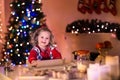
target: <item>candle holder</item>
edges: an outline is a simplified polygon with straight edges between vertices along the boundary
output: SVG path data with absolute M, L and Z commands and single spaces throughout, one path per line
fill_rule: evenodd
M 103 64 L 105 64 L 105 60 L 106 54 L 107 56 L 110 49 L 111 51 L 112 47 L 112 43 L 109 41 L 103 41 L 105 42 L 100 42 L 96 44 L 96 48 L 100 55 L 99 54 L 95 61 L 98 63 Z
M 77 61 L 77 68 L 79 72 L 85 73 L 87 69 L 87 65 L 86 65 L 80 60 L 81 61 Z
M 87 50 L 78 50 L 77 53 L 78 54 L 77 59 L 77 67 L 78 71 L 83 72 L 85 73 L 87 70 L 87 69 L 89 62 L 89 51 Z

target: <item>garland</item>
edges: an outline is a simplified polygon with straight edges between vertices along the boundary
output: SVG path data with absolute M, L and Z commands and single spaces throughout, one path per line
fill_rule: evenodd
M 116 23 L 111 23 L 106 21 L 104 22 L 100 20 L 94 19 L 91 20 L 91 21 L 87 19 L 88 20 L 77 20 L 67 25 L 66 30 L 66 32 L 73 33 L 71 34 L 85 33 L 91 34 L 92 33 L 116 33 L 116 37 L 120 40 L 120 24 Z

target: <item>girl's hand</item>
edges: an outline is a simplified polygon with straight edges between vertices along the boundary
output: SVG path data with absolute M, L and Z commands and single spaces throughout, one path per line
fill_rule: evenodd
M 33 67 L 37 67 L 37 60 L 33 60 L 31 63 L 31 64 Z

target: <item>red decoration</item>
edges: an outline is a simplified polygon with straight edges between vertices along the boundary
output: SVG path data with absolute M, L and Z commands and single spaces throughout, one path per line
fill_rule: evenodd
M 116 6 L 116 0 L 108 0 L 110 1 L 106 0 L 79 0 L 78 3 L 77 8 L 79 9 L 77 10 L 84 14 L 87 12 L 90 14 L 94 11 L 95 13 L 100 14 L 101 14 L 102 11 L 107 13 L 110 12 L 114 15 L 118 14 L 117 13 Z
M 105 44 L 101 42 L 100 42 L 96 44 L 96 49 L 98 49 L 105 48 Z
M 86 13 L 85 6 L 84 8 L 85 2 L 84 0 L 79 0 L 78 5 L 77 7 L 80 12 L 82 13 Z
M 93 12 L 92 8 L 92 4 L 91 0 L 85 0 L 85 8 L 87 12 L 91 14 Z
M 118 14 L 117 13 L 116 6 L 116 0 L 110 0 L 109 5 L 109 11 L 114 15 Z
M 93 10 L 98 14 L 102 13 L 101 12 L 100 5 L 101 5 L 101 1 L 99 0 L 93 0 Z
M 91 0 L 79 0 L 78 5 L 78 10 L 82 13 L 86 13 L 87 12 L 91 14 L 92 12 L 92 8 L 91 4 L 92 6 Z
M 101 0 L 101 7 L 100 7 L 102 11 L 107 12 L 109 12 L 109 9 L 107 5 L 108 5 L 107 2 L 107 0 Z
M 105 42 L 100 42 L 96 44 L 96 49 L 99 49 L 97 50 L 102 49 L 111 49 L 112 47 L 112 43 L 109 41 L 103 41 Z

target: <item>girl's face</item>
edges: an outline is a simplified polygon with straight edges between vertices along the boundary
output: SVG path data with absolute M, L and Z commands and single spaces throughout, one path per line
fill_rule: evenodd
M 42 31 L 39 33 L 38 40 L 38 44 L 41 48 L 45 49 L 46 47 L 50 42 L 50 32 L 46 31 Z

